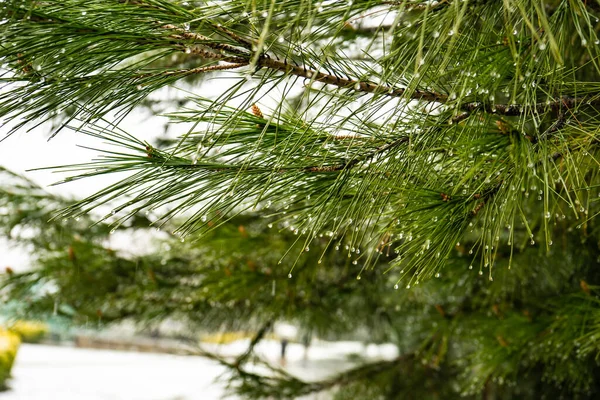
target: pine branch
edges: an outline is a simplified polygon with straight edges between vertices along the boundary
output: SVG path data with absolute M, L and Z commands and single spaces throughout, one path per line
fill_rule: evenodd
M 404 354 L 392 360 L 379 361 L 360 366 L 345 372 L 328 380 L 307 384 L 305 389 L 302 392 L 303 395 L 308 395 L 314 393 L 322 392 L 338 386 L 342 386 L 346 384 L 360 380 L 367 380 L 372 379 L 383 372 L 397 368 L 401 364 L 410 363 L 416 359 L 416 354 Z
M 290 65 L 287 61 L 274 60 L 265 54 L 258 58 L 257 68 L 265 68 L 283 72 L 287 74 L 338 87 L 360 92 L 403 98 L 407 96 L 413 100 L 421 100 L 439 103 L 446 103 L 450 100 L 447 95 L 435 92 L 416 89 L 412 91 L 402 88 L 395 88 L 366 81 L 361 81 L 345 78 L 310 69 L 305 66 Z M 518 116 L 534 112 L 540 114 L 544 113 L 549 110 L 555 113 L 563 107 L 567 108 L 574 108 L 582 104 L 595 105 L 600 105 L 600 95 L 589 95 L 584 97 L 574 97 L 564 96 L 560 99 L 550 100 L 533 105 L 493 103 L 471 102 L 460 105 L 460 109 L 466 112 L 453 118 L 453 122 L 459 122 L 469 117 L 472 112 L 483 111 L 491 114 L 509 116 Z M 248 65 L 253 57 L 243 51 L 232 46 L 218 44 L 204 43 L 210 49 L 227 51 L 244 56 L 236 57 L 228 56 L 194 48 L 192 52 L 201 56 L 235 64 L 231 69 L 237 68 Z M 202 41 L 208 38 L 202 37 Z
M 257 344 L 262 341 L 265 336 L 272 327 L 273 323 L 272 321 L 268 321 L 264 323 L 254 336 L 251 341 L 247 349 L 244 353 L 237 357 L 234 363 L 238 367 L 245 363 L 252 354 Z
M 304 396 L 325 391 L 360 381 L 368 381 L 374 379 L 379 375 L 398 368 L 398 366 L 414 362 L 416 358 L 414 354 L 406 354 L 391 360 L 369 362 L 336 375 L 332 378 L 316 382 L 306 382 L 293 376 L 280 368 L 267 364 L 268 368 L 275 372 L 276 376 L 264 376 L 241 368 L 235 363 L 231 363 L 217 357 L 216 360 L 237 372 L 242 382 L 235 390 L 241 394 L 249 395 L 253 398 L 263 398 L 272 396 L 295 397 Z
M 289 64 L 286 60 L 282 61 L 274 60 L 267 56 L 262 56 L 258 58 L 257 67 L 283 72 L 287 74 L 338 87 L 364 93 L 380 94 L 392 97 L 406 97 L 407 94 L 410 99 L 431 101 L 436 102 L 444 102 L 448 96 L 438 93 L 416 89 L 409 94 L 409 90 L 402 88 L 395 88 L 385 85 L 381 85 L 370 82 L 344 78 L 311 69 L 304 66 L 298 66 Z M 191 49 L 190 52 L 207 59 L 214 59 L 235 64 L 228 69 L 232 69 L 250 65 L 252 57 L 243 52 L 238 49 L 232 51 L 230 46 L 226 46 L 219 44 L 204 43 L 205 46 L 215 50 L 222 50 L 245 56 L 229 56 L 208 51 L 198 48 Z

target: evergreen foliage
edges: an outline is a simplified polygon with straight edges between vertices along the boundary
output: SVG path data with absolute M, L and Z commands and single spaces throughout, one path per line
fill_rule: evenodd
M 74 204 L 41 193 L 37 204 L 27 195 L 40 189 L 25 185 L 24 192 L 3 191 L 4 207 L 27 207 L 2 216 L 3 227 L 42 222 L 51 210 L 62 209 L 47 227 L 37 224 L 39 231 L 63 230 L 62 240 L 43 234 L 31 239 L 42 251 L 37 272 L 12 275 L 4 288 L 23 296 L 35 280 L 45 279 L 57 283 L 61 299 L 83 315 L 100 312 L 105 318 L 117 320 L 126 316 L 145 321 L 174 313 L 211 327 L 252 323 L 259 333 L 276 319 L 294 320 L 323 335 L 365 329 L 372 340 L 391 340 L 401 349 L 398 359 L 363 363 L 346 373 L 321 382 L 304 382 L 279 369 L 264 377 L 244 368 L 245 359 L 231 363 L 236 390 L 245 396 L 287 398 L 334 388 L 338 398 L 450 398 L 457 396 L 496 398 L 592 398 L 598 395 L 598 229 L 598 136 L 600 128 L 599 2 L 595 0 L 283 1 L 57 1 L 9 0 L 0 5 L 0 57 L 4 64 L 0 113 L 13 134 L 50 119 L 61 122 L 56 132 L 68 128 L 103 140 L 102 157 L 85 164 L 55 167 L 75 174 L 68 181 L 105 174 L 127 173 L 123 179 Z M 158 89 L 179 85 L 188 97 L 168 114 L 171 125 L 185 127 L 184 135 L 151 144 L 140 132 L 123 132 L 118 123 Z M 150 225 L 173 232 L 181 239 L 155 255 L 135 260 L 107 251 L 99 238 L 117 228 L 145 220 L 145 211 L 155 216 Z M 108 202 L 115 208 L 93 226 L 89 212 Z M 51 296 L 32 303 L 50 307 Z M 88 282 L 76 274 L 85 267 Z M 83 262 L 73 270 L 74 258 Z

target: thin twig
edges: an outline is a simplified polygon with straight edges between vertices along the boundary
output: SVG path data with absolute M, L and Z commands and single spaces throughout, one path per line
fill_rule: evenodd
M 216 29 L 225 34 L 238 43 L 247 49 L 250 50 L 256 45 L 249 40 L 240 36 L 237 34 L 225 28 L 219 24 L 217 25 L 213 25 Z
M 180 40 L 190 40 L 196 42 L 202 42 L 200 43 L 215 50 L 220 50 L 229 52 L 234 54 L 243 55 L 248 55 L 249 51 L 246 49 L 241 49 L 235 46 L 216 42 L 212 39 L 208 37 L 194 32 L 188 31 L 174 25 L 168 24 L 163 26 L 164 29 L 174 30 L 179 33 L 170 35 L 170 37 Z
M 473 197 L 477 199 L 481 199 L 481 202 L 476 205 L 472 212 L 472 216 L 476 216 L 483 207 L 498 193 L 504 182 L 505 181 L 501 181 L 492 188 L 482 194 L 477 194 Z
M 387 1 L 383 2 L 383 4 L 395 6 L 400 6 L 405 5 L 404 11 L 423 11 L 427 9 L 431 10 L 447 5 L 451 5 L 450 1 L 446 0 L 442 0 L 430 2 L 411 3 L 404 0 L 398 0 L 394 1 Z
M 565 118 L 565 114 L 563 112 L 559 112 L 558 119 L 546 130 L 539 136 L 539 140 L 545 140 L 552 135 L 557 132 L 565 126 L 566 122 Z
M 330 166 L 313 166 L 304 168 L 304 171 L 311 172 L 336 172 L 345 170 L 350 169 L 357 165 L 358 163 L 370 160 L 376 156 L 385 152 L 392 148 L 409 141 L 409 137 L 403 136 L 396 140 L 387 144 L 381 146 L 372 152 L 360 157 L 355 158 L 348 161 L 342 164 Z
M 253 338 L 246 351 L 238 357 L 237 357 L 235 361 L 235 365 L 239 366 L 245 362 L 249 357 L 252 353 L 255 347 L 265 336 L 272 326 L 272 321 L 269 320 L 260 328 Z

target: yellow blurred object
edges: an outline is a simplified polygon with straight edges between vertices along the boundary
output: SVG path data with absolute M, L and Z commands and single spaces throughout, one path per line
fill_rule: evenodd
M 239 340 L 250 339 L 254 338 L 256 334 L 255 332 L 243 332 L 222 332 L 207 334 L 203 334 L 200 341 L 204 343 L 221 344 L 228 344 Z M 264 336 L 265 339 L 278 339 L 275 334 L 269 333 Z
M 49 331 L 48 325 L 42 322 L 36 321 L 24 321 L 20 320 L 17 321 L 9 327 L 9 330 L 15 333 L 20 336 L 22 342 L 29 343 L 36 343 L 40 342 L 43 338 Z
M 5 382 L 10 377 L 10 373 L 21 341 L 19 336 L 12 332 L 0 328 L 0 390 L 5 388 Z
M 253 337 L 251 333 L 243 332 L 218 332 L 220 333 L 215 333 L 203 335 L 201 341 L 205 343 L 226 344 L 245 339 Z

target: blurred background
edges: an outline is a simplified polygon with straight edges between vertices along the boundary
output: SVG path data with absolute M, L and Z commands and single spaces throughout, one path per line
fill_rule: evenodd
M 0 143 L 0 400 L 78 399 L 179 400 L 230 398 L 366 399 L 595 399 L 600 395 L 600 230 L 594 226 L 600 213 L 600 179 L 597 140 L 599 121 L 595 103 L 580 106 L 577 117 L 564 114 L 525 125 L 521 115 L 501 117 L 485 110 L 486 117 L 454 121 L 455 109 L 402 108 L 380 121 L 388 109 L 358 88 L 329 91 L 308 79 L 272 80 L 271 70 L 244 76 L 228 70 L 187 76 L 165 89 L 169 68 L 197 68 L 198 56 L 162 33 L 155 36 L 166 48 L 165 57 L 147 59 L 142 77 L 153 77 L 145 86 L 120 71 L 99 75 L 93 65 L 104 66 L 106 54 L 155 54 L 150 36 L 109 38 L 101 28 L 86 37 L 78 27 L 109 15 L 110 25 L 131 23 L 131 35 L 155 28 L 156 10 L 145 10 L 149 25 L 140 29 L 138 2 L 109 2 L 127 15 L 104 8 L 105 2 L 75 2 L 64 10 L 76 24 L 63 27 L 60 19 L 52 20 L 71 34 L 49 49 L 38 44 L 48 38 L 29 15 L 16 25 L 12 40 L 43 54 L 31 63 L 8 45 L 13 72 L 37 78 L 36 67 L 51 68 L 61 79 L 46 81 L 52 105 L 70 82 L 75 97 L 101 99 L 98 110 L 113 101 L 137 106 L 116 128 L 108 122 L 122 118 L 108 112 L 76 133 L 66 128 L 48 142 L 53 131 L 77 112 L 71 101 L 62 102 L 59 115 L 37 107 L 34 88 L 27 103 L 15 92 L 7 106 L 18 115 L 21 105 L 53 120 L 37 127 L 33 121 Z M 295 54 L 301 40 L 297 64 L 322 67 L 322 39 L 332 51 L 333 70 L 363 80 L 362 66 L 375 73 L 381 56 L 394 85 L 431 90 L 427 82 L 438 82 L 452 104 L 521 91 L 523 103 L 531 105 L 537 92 L 597 93 L 598 65 L 586 57 L 598 50 L 598 20 L 583 12 L 589 31 L 584 38 L 579 18 L 567 11 L 583 2 L 553 1 L 556 35 L 569 66 L 555 63 L 556 48 L 538 40 L 551 30 L 524 23 L 546 17 L 542 9 L 527 6 L 506 14 L 502 2 L 433 2 L 447 11 L 398 13 L 375 2 L 330 2 L 303 18 L 294 11 L 270 22 L 273 55 Z M 228 182 L 220 163 L 205 165 L 190 174 L 201 150 L 217 159 L 246 160 L 244 151 L 255 143 L 269 162 L 262 179 L 243 181 L 257 188 L 276 182 L 277 192 L 266 192 L 254 210 L 238 213 Z M 76 180 L 59 171 L 86 172 L 76 164 L 93 162 L 98 173 L 113 151 L 121 165 L 139 164 L 157 178 L 144 184 L 167 183 L 179 202 L 178 210 L 158 191 L 139 211 L 126 203 L 140 192 L 119 191 L 117 173 Z M 235 13 L 224 13 L 209 1 L 210 31 L 225 43 L 245 44 L 222 30 L 224 26 L 258 38 L 241 3 Z M 112 184 L 119 200 L 70 214 L 58 212 Z M 435 51 L 423 67 L 452 65 L 450 69 L 414 80 L 409 69 L 424 43 L 431 42 Z M 332 156 L 330 164 L 298 164 L 284 181 L 276 160 L 289 158 L 293 161 Z M 78 75 L 81 48 L 90 51 L 89 75 L 80 81 L 63 76 L 63 71 Z M 204 212 L 197 199 L 207 199 L 202 173 L 216 183 L 214 206 Z M 175 19 L 170 6 L 165 14 L 193 32 L 204 23 L 183 14 Z M 164 169 L 165 161 L 187 132 L 183 157 Z M 558 128 L 565 142 L 532 140 Z M 201 226 L 210 228 L 205 236 L 181 235 Z M 387 147 L 411 137 L 408 151 Z M 291 20 L 292 40 L 278 35 Z M 455 31 L 465 9 L 463 25 L 484 28 Z M 222 94 L 233 109 L 214 107 Z M 225 135 L 215 134 L 222 120 L 228 123 Z M 356 159 L 366 166 L 346 173 Z M 520 66 L 531 68 L 532 74 L 519 77 Z M 437 266 L 422 275 L 415 266 Z M 387 106 L 395 108 L 403 103 L 396 97 Z M 516 54 L 517 43 L 532 50 Z M 481 197 L 504 196 L 487 204 Z M 474 56 L 467 69 L 463 63 L 470 52 Z M 317 232 L 309 222 L 324 220 Z M 0 130 L 0 139 L 11 130 L 5 124 Z M 465 93 L 452 100 L 455 86 Z M 169 121 L 163 115 L 184 110 Z M 244 188 L 234 198 L 246 201 Z M 346 21 L 349 8 L 357 17 Z M 291 175 L 309 172 L 302 180 Z M 381 149 L 394 151 L 379 158 Z
M 85 162 L 97 155 L 98 140 L 66 130 L 48 141 L 53 125 L 44 124 L 28 132 L 16 132 L 0 144 L 0 230 L 0 260 L 3 276 L 3 304 L 0 311 L 0 400 L 68 399 L 144 399 L 169 400 L 218 399 L 225 395 L 231 378 L 231 366 L 220 362 L 248 356 L 249 348 L 256 354 L 255 370 L 265 372 L 264 362 L 308 381 L 326 378 L 366 360 L 391 359 L 398 356 L 397 347 L 378 338 L 369 341 L 367 333 L 349 323 L 342 309 L 338 307 L 338 324 L 331 320 L 326 306 L 322 311 L 318 303 L 294 304 L 296 301 L 277 303 L 277 292 L 288 298 L 290 289 L 276 286 L 289 279 L 287 269 L 273 270 L 278 258 L 294 245 L 293 235 L 274 230 L 271 220 L 252 215 L 238 217 L 203 241 L 187 243 L 172 234 L 167 226 L 156 228 L 152 223 L 156 210 L 134 218 L 115 231 L 108 223 L 95 224 L 111 206 L 92 212 L 87 219 L 56 220 L 56 211 L 114 181 L 120 177 L 99 177 L 53 186 L 67 175 L 40 168 Z M 144 133 L 144 140 L 155 142 L 177 137 L 186 126 L 170 127 L 149 108 L 141 108 L 126 118 L 122 129 Z M 267 287 L 262 307 L 248 314 L 249 303 L 237 308 L 238 297 L 225 294 L 219 299 L 219 280 L 230 278 L 240 267 L 255 275 L 259 271 L 260 279 L 243 277 L 228 290 L 257 294 L 250 285 Z M 317 267 L 317 252 L 299 264 Z M 310 400 L 331 398 L 327 393 L 302 396 Z M 310 276 L 305 277 L 304 284 L 310 285 Z M 312 310 L 303 314 L 298 307 Z M 307 297 L 301 287 L 300 298 Z M 350 262 L 339 256 L 344 265 Z

